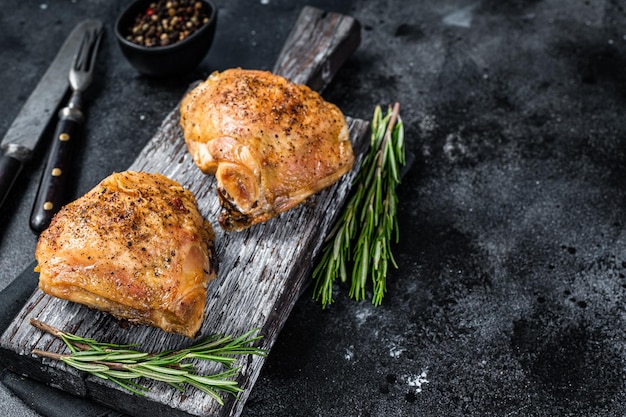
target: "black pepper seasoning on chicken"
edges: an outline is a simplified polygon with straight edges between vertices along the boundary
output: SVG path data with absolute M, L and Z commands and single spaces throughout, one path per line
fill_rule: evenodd
M 194 337 L 203 322 L 207 284 L 217 277 L 217 261 L 214 251 L 214 233 L 211 225 L 198 210 L 195 197 L 178 183 L 160 174 L 126 171 L 112 174 L 86 194 L 62 208 L 39 238 L 35 255 L 38 262 L 39 288 L 50 295 L 86 305 L 130 322 L 151 325 L 173 333 Z
M 217 192 L 223 209 L 218 218 L 220 224 L 226 231 L 239 231 L 268 220 L 298 205 L 312 195 L 333 184 L 353 167 L 354 157 L 345 117 L 337 106 L 324 100 L 318 93 L 303 85 L 299 85 L 267 71 L 249 70 L 234 68 L 212 74 L 184 97 L 180 106 L 180 123 L 188 149 L 196 165 L 205 173 L 215 175 L 217 182 Z

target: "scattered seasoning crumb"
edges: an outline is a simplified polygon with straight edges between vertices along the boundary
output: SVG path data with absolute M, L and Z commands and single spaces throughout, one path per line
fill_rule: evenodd
M 195 0 L 159 0 L 149 4 L 147 9 L 136 17 L 132 26 L 128 28 L 127 40 L 140 45 L 149 47 L 156 46 L 166 46 L 183 40 L 195 32 L 202 26 L 210 21 L 207 8 L 203 2 Z
M 416 393 L 422 392 L 422 385 L 427 384 L 431 381 L 428 380 L 427 372 L 424 370 L 418 375 L 406 375 L 404 378 L 406 382 L 409 386 L 414 388 Z

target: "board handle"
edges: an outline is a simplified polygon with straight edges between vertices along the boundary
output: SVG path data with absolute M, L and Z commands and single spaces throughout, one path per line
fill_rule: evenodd
M 335 74 L 353 52 L 357 49 L 361 39 L 361 26 L 358 20 L 352 17 L 337 13 L 324 11 L 307 5 L 302 11 L 288 36 L 278 57 L 272 72 L 281 75 L 298 84 L 305 84 L 314 90 L 320 92 L 331 82 Z

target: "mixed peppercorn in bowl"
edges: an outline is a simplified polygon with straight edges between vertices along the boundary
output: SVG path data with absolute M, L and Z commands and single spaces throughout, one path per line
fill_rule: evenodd
M 132 3 L 118 18 L 114 28 L 115 34 L 123 54 L 136 69 L 143 74 L 151 76 L 167 76 L 178 75 L 192 70 L 199 65 L 206 55 L 212 44 L 217 21 L 217 8 L 208 0 L 139 0 Z

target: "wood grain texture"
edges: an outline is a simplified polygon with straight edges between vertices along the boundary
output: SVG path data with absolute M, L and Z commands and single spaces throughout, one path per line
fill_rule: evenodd
M 337 71 L 358 46 L 361 39 L 361 32 L 360 23 L 352 17 L 336 13 L 331 13 L 311 7 L 305 7 L 292 29 L 281 51 L 273 69 L 274 73 L 282 75 L 299 84 L 305 84 L 317 91 L 322 91 L 331 81 Z
M 216 333 L 238 335 L 257 327 L 263 337 L 260 347 L 270 350 L 298 298 L 311 279 L 311 272 L 326 235 L 339 213 L 349 193 L 351 183 L 358 171 L 363 154 L 369 143 L 369 122 L 348 118 L 350 135 L 357 158 L 354 169 L 333 186 L 315 195 L 306 203 L 267 222 L 238 233 L 225 233 L 216 222 L 220 209 L 214 177 L 203 174 L 195 165 L 187 151 L 179 123 L 179 109 L 174 109 L 165 119 L 160 127 L 129 168 L 131 170 L 161 173 L 179 182 L 196 195 L 201 214 L 212 223 L 216 234 L 216 249 L 218 261 L 218 278 L 209 284 L 205 319 L 198 338 Z M 91 310 L 84 306 L 55 298 L 36 290 L 0 339 L 1 361 L 11 370 L 45 382 L 76 395 L 91 398 L 132 416 L 239 416 L 265 361 L 263 357 L 247 356 L 238 361 L 241 368 L 238 381 L 244 391 L 237 400 L 228 396 L 223 407 L 199 391 L 191 389 L 184 394 L 163 383 L 146 381 L 151 390 L 145 397 L 133 395 L 108 382 L 74 370 L 61 363 L 33 356 L 30 351 L 40 349 L 60 353 L 68 352 L 61 342 L 39 332 L 28 324 L 32 317 L 66 331 L 114 343 L 135 343 L 145 350 L 179 349 L 192 343 L 189 339 L 146 326 L 124 326 L 107 314 Z M 346 33 L 346 22 L 354 19 L 306 7 L 285 45 L 295 45 L 305 41 L 293 37 L 309 36 L 322 29 L 325 37 L 354 37 L 353 31 L 360 29 L 356 24 Z M 284 50 L 277 63 L 277 71 L 292 80 L 301 78 L 302 66 L 287 65 L 284 61 L 295 56 Z M 331 51 L 326 54 L 318 53 L 306 62 L 321 68 L 328 56 L 338 56 Z M 203 373 L 214 373 L 221 369 L 213 364 L 198 361 L 198 370 Z M 300 25 L 310 26 L 313 21 L 316 31 L 304 30 Z M 354 52 L 344 48 L 342 54 Z

